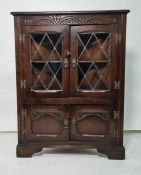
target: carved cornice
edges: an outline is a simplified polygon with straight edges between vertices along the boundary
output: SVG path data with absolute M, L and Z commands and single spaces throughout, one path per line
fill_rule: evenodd
M 118 23 L 118 15 L 101 15 L 97 14 L 93 15 L 91 14 L 85 15 L 87 14 L 74 15 L 76 14 L 68 15 L 59 15 L 60 14 L 56 15 L 34 16 L 23 16 L 22 19 L 22 25 L 43 25 L 60 24 L 68 24 L 72 25 L 75 24 L 111 24 Z

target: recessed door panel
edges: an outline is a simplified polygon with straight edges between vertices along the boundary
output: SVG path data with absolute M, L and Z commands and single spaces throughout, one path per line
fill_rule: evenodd
M 67 52 L 69 48 L 69 44 L 68 37 L 69 33 L 68 26 L 39 26 L 33 27 L 25 26 L 24 29 L 24 33 L 25 37 L 23 45 L 23 47 L 25 55 L 23 55 L 24 66 L 25 72 L 25 78 L 27 82 L 27 96 L 34 97 L 38 97 L 42 96 L 49 97 L 60 97 L 67 96 L 69 91 L 68 85 L 69 81 L 69 62 L 65 62 L 67 60 L 66 53 Z
M 71 59 L 70 76 L 71 84 L 70 82 L 71 90 L 71 95 L 74 96 L 93 96 L 97 97 L 104 96 L 109 96 L 109 97 L 114 95 L 114 82 L 116 79 L 117 74 L 116 53 L 116 38 L 115 40 L 117 26 L 115 25 L 109 25 L 105 26 L 101 25 L 95 25 L 93 26 L 75 26 L 71 27 Z
M 47 141 L 67 141 L 69 136 L 68 129 L 69 131 L 69 122 L 68 117 L 67 119 L 68 114 L 65 107 L 57 105 L 51 106 L 53 105 L 42 105 L 38 106 L 34 105 L 35 106 L 31 106 L 28 111 L 28 115 L 26 124 L 27 130 L 27 134 L 26 139 L 29 140 L 36 141 L 34 140 Z
M 72 107 L 71 122 L 71 140 L 80 141 L 95 141 L 100 140 L 104 141 L 104 140 L 112 138 L 112 130 L 114 130 L 115 125 L 111 118 L 111 114 L 112 114 L 111 110 L 108 108 L 100 107 L 92 106 L 80 105 L 82 106 L 74 106 Z

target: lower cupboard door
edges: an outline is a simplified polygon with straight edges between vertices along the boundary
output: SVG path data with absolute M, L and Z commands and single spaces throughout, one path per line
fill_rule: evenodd
M 80 105 L 82 106 L 76 106 L 72 107 L 71 122 L 71 140 L 76 141 L 85 141 L 89 142 L 94 141 L 100 141 L 111 140 L 113 136 L 113 133 L 112 135 L 115 125 L 114 127 L 114 123 L 111 118 L 111 110 L 106 107 L 87 106 L 86 106 Z
M 65 106 L 61 105 L 33 105 L 35 106 L 31 106 L 28 113 L 29 113 L 27 120 L 25 125 L 27 125 L 27 134 L 26 139 L 32 141 L 68 141 L 68 135 L 69 137 L 68 128 L 68 120 L 67 116 L 68 116 Z

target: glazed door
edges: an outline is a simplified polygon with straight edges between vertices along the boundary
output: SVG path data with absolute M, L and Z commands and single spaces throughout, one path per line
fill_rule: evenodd
M 110 25 L 106 25 L 72 26 L 71 29 L 71 41 L 70 48 L 71 54 L 70 77 L 70 90 L 71 96 L 77 96 L 96 97 L 105 96 L 110 97 L 115 95 L 114 87 L 114 83 L 117 78 L 117 59 L 116 55 L 117 50 L 116 39 L 118 26 L 114 24 Z
M 63 97 L 68 95 L 69 89 L 69 62 L 67 56 L 67 52 L 69 48 L 69 42 L 68 38 L 69 34 L 69 30 L 68 26 L 58 25 L 56 26 L 24 26 L 23 37 L 24 37 L 23 48 L 23 52 L 24 74 L 24 78 L 26 81 L 26 97 Z
M 115 122 L 112 118 L 112 111 L 109 107 L 105 105 L 105 108 L 104 106 L 100 106 L 84 105 L 78 106 L 80 105 L 72 106 L 71 121 L 71 140 L 78 141 L 89 141 L 87 142 L 95 141 L 99 141 L 110 140 L 114 137 L 113 134 L 114 131 L 116 126 Z

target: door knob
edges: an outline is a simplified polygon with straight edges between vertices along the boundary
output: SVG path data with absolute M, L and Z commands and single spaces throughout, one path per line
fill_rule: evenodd
M 72 58 L 72 68 L 76 68 L 77 66 L 77 62 L 75 58 Z
M 65 58 L 64 61 L 64 68 L 68 68 L 69 66 L 69 62 L 67 58 Z
M 70 52 L 68 50 L 66 53 L 66 58 L 64 60 L 64 68 L 68 68 L 69 66 L 69 60 Z
M 71 127 L 75 127 L 76 121 L 74 117 L 71 121 Z
M 70 51 L 67 51 L 66 53 L 66 57 L 69 57 L 71 55 Z
M 69 123 L 68 119 L 65 119 L 64 122 L 64 128 L 68 128 Z

